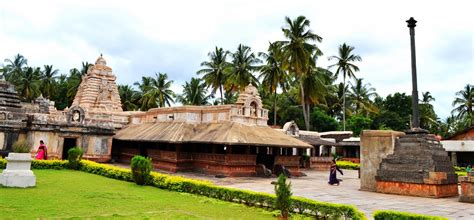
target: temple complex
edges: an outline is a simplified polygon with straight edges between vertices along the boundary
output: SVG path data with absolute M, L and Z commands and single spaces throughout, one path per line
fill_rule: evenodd
M 135 154 L 151 157 L 155 168 L 173 172 L 182 171 L 194 171 L 231 176 L 256 176 L 259 167 L 265 170 L 273 170 L 275 166 L 284 167 L 293 175 L 300 175 L 300 159 L 308 149 L 312 149 L 311 145 L 284 134 L 267 126 L 268 110 L 263 108 L 257 89 L 250 84 L 240 94 L 236 103 L 232 105 L 208 106 L 187 106 L 151 109 L 145 112 L 141 111 L 126 112 L 122 110 L 120 98 L 115 81 L 116 77 L 101 55 L 83 77 L 73 102 L 71 106 L 63 110 L 57 110 L 52 102 L 40 96 L 32 103 L 21 103 L 13 86 L 4 80 L 0 80 L 0 150 L 4 152 L 11 151 L 13 142 L 24 139 L 31 147 L 31 153 L 35 151 L 41 139 L 48 145 L 48 155 L 50 159 L 67 159 L 67 151 L 74 146 L 82 148 L 84 152 L 83 158 L 103 162 L 115 161 L 128 162 Z
M 111 68 L 106 66 L 106 61 L 101 55 L 94 64 L 89 68 L 87 74 L 83 76 L 82 80 L 72 106 L 63 110 L 58 110 L 54 107 L 54 103 L 40 96 L 32 103 L 21 103 L 13 86 L 4 80 L 0 80 L 0 119 L 1 123 L 0 132 L 0 151 L 4 154 L 12 149 L 12 144 L 19 140 L 25 140 L 31 147 L 33 153 L 42 139 L 48 146 L 48 155 L 50 159 L 67 159 L 67 151 L 71 148 L 77 146 L 82 148 L 84 152 L 83 158 L 103 162 L 111 161 L 112 138 L 115 133 L 115 129 L 119 128 L 128 123 L 128 113 L 122 111 L 120 99 L 114 76 Z

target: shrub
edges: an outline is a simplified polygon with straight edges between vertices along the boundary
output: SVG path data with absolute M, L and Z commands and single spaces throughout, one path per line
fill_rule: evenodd
M 379 210 L 374 212 L 373 216 L 375 220 L 396 220 L 400 219 L 409 220 L 447 220 L 447 218 L 435 216 L 423 215 L 405 212 L 392 211 L 388 210 Z
M 79 170 L 81 164 L 80 162 L 82 158 L 83 153 L 82 149 L 78 148 L 79 147 L 75 147 L 68 150 L 68 154 L 69 168 L 76 170 Z
M 292 196 L 291 187 L 291 183 L 286 183 L 286 177 L 283 173 L 279 175 L 278 180 L 275 186 L 275 195 L 276 193 L 275 208 L 281 211 L 281 215 L 284 219 L 288 219 L 288 214 L 291 209 L 291 194 Z
M 356 170 L 358 170 L 360 168 L 360 164 L 351 162 L 349 161 L 338 161 L 336 162 L 337 166 L 341 169 Z
M 139 185 L 144 185 L 148 183 L 150 183 L 150 173 L 152 169 L 151 159 L 150 158 L 146 158 L 142 156 L 137 155 L 132 158 L 131 162 L 131 166 L 132 174 L 134 181 Z
M 13 145 L 13 152 L 18 153 L 30 153 L 30 147 L 25 140 L 18 140 L 20 141 L 16 141 Z

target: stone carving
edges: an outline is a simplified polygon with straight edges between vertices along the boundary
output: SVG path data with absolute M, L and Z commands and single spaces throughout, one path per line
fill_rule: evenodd
M 85 113 L 84 109 L 79 106 L 72 106 L 67 112 L 67 120 L 68 124 L 72 122 L 73 123 L 83 123 L 85 118 Z
M 101 56 L 97 60 L 93 66 L 89 67 L 87 74 L 83 78 L 80 86 L 73 102 L 73 106 L 80 106 L 89 111 L 98 111 L 123 112 L 117 86 L 115 82 L 116 78 L 112 72 L 112 69 L 106 65 L 106 60 Z

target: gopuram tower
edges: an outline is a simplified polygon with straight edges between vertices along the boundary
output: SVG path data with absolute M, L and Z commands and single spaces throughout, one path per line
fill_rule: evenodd
M 106 65 L 106 60 L 101 56 L 96 60 L 95 65 L 90 66 L 85 76 L 83 76 L 82 81 L 79 87 L 74 100 L 72 106 L 79 106 L 89 111 L 119 112 L 123 112 L 117 86 L 115 82 L 116 76 L 112 73 L 112 69 Z

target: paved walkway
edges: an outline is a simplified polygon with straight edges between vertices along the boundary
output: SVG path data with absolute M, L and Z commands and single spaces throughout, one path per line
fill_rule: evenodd
M 439 199 L 416 197 L 393 195 L 361 191 L 358 190 L 360 183 L 356 171 L 348 170 L 344 170 L 344 176 L 337 175 L 343 180 L 340 186 L 331 186 L 327 184 L 328 173 L 316 171 L 304 171 L 309 176 L 290 179 L 292 184 L 292 190 L 294 195 L 327 202 L 354 205 L 369 217 L 371 217 L 373 211 L 386 209 L 441 216 L 447 217 L 450 219 L 474 219 L 474 204 L 464 203 L 457 202 L 458 198 L 445 198 Z M 203 179 L 211 181 L 218 185 L 229 187 L 270 193 L 274 193 L 273 185 L 271 185 L 271 181 L 275 181 L 276 178 L 241 177 L 237 178 L 216 178 L 212 176 L 207 176 L 203 174 L 191 173 L 172 174 L 198 179 Z

